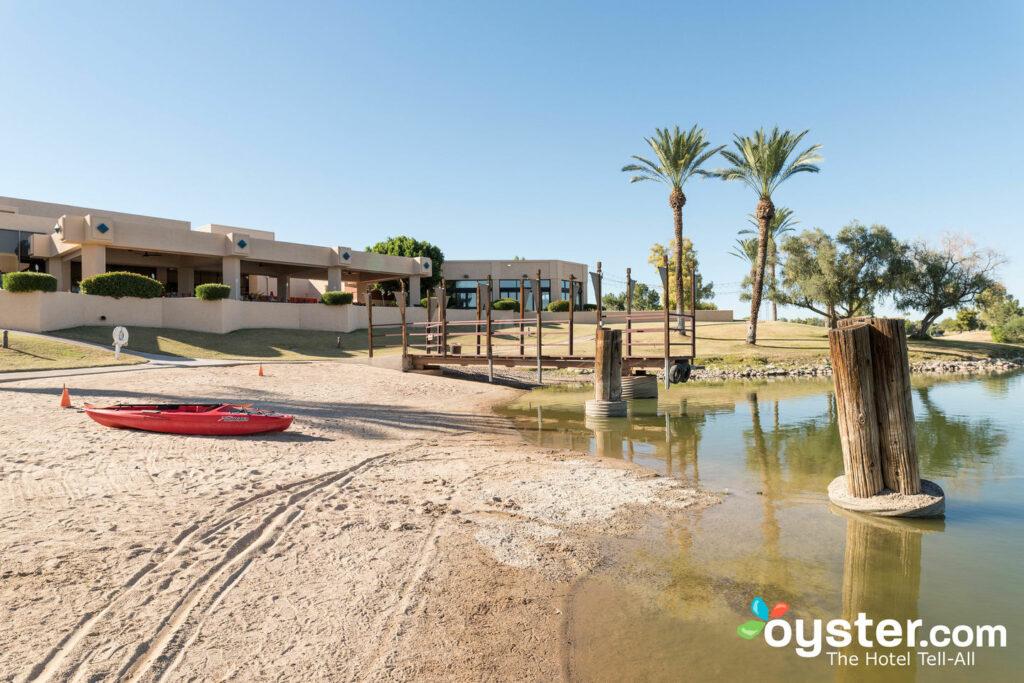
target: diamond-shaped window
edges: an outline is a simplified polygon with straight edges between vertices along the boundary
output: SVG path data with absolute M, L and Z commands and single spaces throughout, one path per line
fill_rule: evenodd
M 111 229 L 105 223 L 101 223 L 97 226 L 96 230 L 102 234 L 108 233 L 107 232 Z
M 247 243 L 244 239 L 240 239 L 237 244 L 241 249 L 245 249 L 247 247 Z
M 345 260 L 349 260 L 351 258 L 351 254 L 347 251 L 342 254 L 342 258 Z
M 423 263 L 423 267 L 425 270 L 430 269 L 430 263 L 429 261 Z

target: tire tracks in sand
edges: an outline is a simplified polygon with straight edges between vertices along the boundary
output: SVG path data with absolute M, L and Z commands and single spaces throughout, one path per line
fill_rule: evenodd
M 209 515 L 191 524 L 167 544 L 152 551 L 148 562 L 114 593 L 102 609 L 84 616 L 20 681 L 93 680 L 97 677 L 136 681 L 161 681 L 174 669 L 197 636 L 207 616 L 215 612 L 223 597 L 241 580 L 254 561 L 272 549 L 303 514 L 305 506 L 318 495 L 334 496 L 343 491 L 358 474 L 397 454 L 407 455 L 416 447 L 370 456 L 344 469 L 293 482 L 234 503 L 219 514 Z M 156 602 L 161 608 L 147 613 L 160 615 L 158 623 L 141 616 L 140 607 Z

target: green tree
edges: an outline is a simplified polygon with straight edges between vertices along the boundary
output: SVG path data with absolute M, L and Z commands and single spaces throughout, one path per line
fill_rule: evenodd
M 754 269 L 751 299 L 751 313 L 746 342 L 750 344 L 757 344 L 757 320 L 764 289 L 764 277 L 768 253 L 769 229 L 776 213 L 772 195 L 784 181 L 801 172 L 817 173 L 822 159 L 819 153 L 821 146 L 814 144 L 800 152 L 795 151 L 809 130 L 796 134 L 787 130 L 782 132 L 776 127 L 768 134 L 762 128 L 749 137 L 734 135 L 735 150 L 726 150 L 721 153 L 732 166 L 715 171 L 713 175 L 727 181 L 741 181 L 758 194 L 758 202 L 754 215 L 758 225 L 758 251 Z
M 991 329 L 1004 323 L 1012 317 L 1024 315 L 1024 308 L 1016 298 L 1009 294 L 1005 286 L 1000 283 L 996 283 L 980 294 L 975 300 L 979 310 L 979 320 L 983 328 Z
M 391 237 L 366 248 L 367 252 L 397 256 L 412 257 L 425 257 L 431 259 L 432 269 L 432 276 L 421 278 L 421 287 L 423 292 L 430 291 L 440 283 L 443 275 L 444 255 L 440 248 L 428 242 L 417 240 L 411 237 L 403 236 Z M 399 289 L 398 281 L 387 281 L 379 283 L 376 287 L 385 293 L 389 294 Z
M 830 327 L 835 327 L 837 319 L 872 313 L 877 298 L 891 292 L 906 268 L 906 246 L 900 243 L 885 226 L 875 225 L 868 228 L 855 221 L 840 230 L 834 239 L 820 229 L 808 230 L 784 240 L 781 247 L 785 257 L 782 273 L 782 288 L 779 294 L 780 302 L 807 309 L 825 317 Z
M 725 146 L 711 147 L 704 130 L 695 125 L 688 131 L 683 133 L 677 125 L 673 130 L 657 128 L 654 137 L 644 139 L 655 156 L 655 162 L 636 155 L 632 157 L 637 163 L 628 164 L 622 168 L 623 172 L 634 173 L 629 182 L 656 181 L 670 186 L 669 205 L 673 211 L 675 256 L 674 260 L 675 288 L 673 296 L 676 312 L 682 314 L 685 297 L 683 287 L 683 229 L 682 210 L 687 200 L 682 188 L 692 176 L 707 176 L 708 172 L 701 168 L 709 159 L 723 150 Z M 678 323 L 684 323 L 681 317 Z
M 658 310 L 661 306 L 660 297 L 656 290 L 641 282 L 633 281 L 633 293 L 632 308 L 637 311 Z M 626 310 L 626 292 L 624 291 L 616 294 L 610 293 L 601 297 L 604 310 L 615 310 L 619 311 Z
M 652 265 L 659 267 L 663 265 L 666 254 L 671 252 L 674 256 L 669 259 L 669 306 L 679 312 L 683 307 L 676 298 L 677 292 L 682 291 L 685 303 L 689 300 L 690 282 L 690 273 L 694 272 L 696 276 L 696 298 L 697 308 L 713 308 L 714 288 L 714 282 L 704 283 L 700 270 L 696 252 L 693 247 L 691 240 L 684 238 L 682 252 L 682 267 L 678 267 L 675 256 L 679 252 L 674 241 L 670 243 L 669 249 L 659 243 L 652 245 L 649 252 L 648 262 Z M 677 286 L 676 274 L 682 272 L 682 287 Z
M 921 241 L 911 245 L 909 266 L 903 275 L 899 284 L 895 303 L 901 311 L 917 310 L 925 313 L 913 336 L 928 339 L 930 326 L 948 309 L 959 309 L 973 304 L 979 295 L 997 283 L 993 278 L 995 271 L 1004 261 L 1003 257 L 993 250 L 975 248 L 972 242 L 964 236 L 950 235 L 942 239 L 939 248 L 932 248 Z

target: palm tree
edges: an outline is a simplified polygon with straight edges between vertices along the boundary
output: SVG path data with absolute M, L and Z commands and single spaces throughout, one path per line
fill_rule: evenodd
M 673 212 L 675 236 L 675 256 L 674 261 L 676 312 L 681 315 L 683 311 L 683 236 L 682 209 L 686 202 L 683 186 L 693 175 L 708 176 L 708 172 L 701 168 L 710 158 L 724 150 L 725 146 L 711 148 L 704 130 L 695 125 L 687 132 L 682 132 L 677 125 L 673 130 L 656 128 L 654 137 L 644 139 L 655 155 L 656 161 L 652 161 L 640 156 L 631 157 L 637 162 L 623 166 L 622 171 L 634 173 L 629 182 L 655 181 L 664 183 L 670 187 L 669 204 Z M 684 320 L 680 317 L 678 321 L 681 328 Z
M 777 275 L 778 257 L 778 245 L 780 241 L 780 236 L 795 231 L 795 226 L 800 222 L 793 219 L 793 211 L 786 207 L 778 207 L 768 227 L 767 268 L 770 276 L 768 288 L 770 293 L 772 308 L 771 317 L 772 321 L 777 321 L 778 287 Z M 740 235 L 751 235 L 754 242 L 757 243 L 758 230 L 749 228 L 738 231 Z M 755 215 L 751 214 L 748 219 L 755 228 L 759 226 Z
M 758 224 L 758 249 L 751 300 L 751 313 L 746 343 L 757 344 L 757 319 L 763 293 L 764 275 L 767 258 L 768 230 L 776 212 L 772 199 L 773 194 L 780 184 L 797 173 L 806 172 L 816 173 L 820 170 L 817 164 L 822 161 L 819 151 L 822 146 L 815 144 L 794 155 L 796 148 L 809 131 L 795 134 L 789 131 L 781 131 L 776 127 L 768 134 L 762 128 L 749 137 L 734 135 L 735 150 L 726 150 L 721 153 L 732 166 L 728 168 L 715 171 L 713 175 L 724 180 L 740 180 L 758 193 L 759 200 L 754 214 Z

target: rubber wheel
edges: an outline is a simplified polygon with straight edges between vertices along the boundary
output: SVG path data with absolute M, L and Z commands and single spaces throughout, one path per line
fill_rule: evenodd
M 669 380 L 672 384 L 684 383 L 690 379 L 692 368 L 690 364 L 686 362 L 679 362 L 670 367 Z

